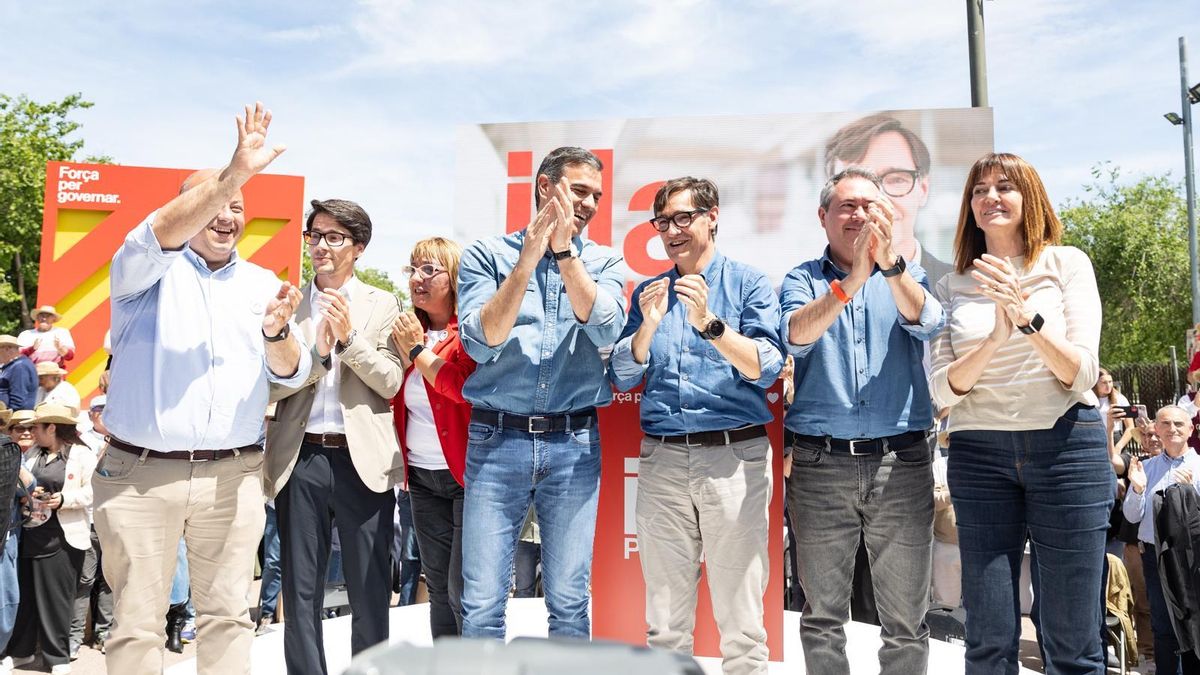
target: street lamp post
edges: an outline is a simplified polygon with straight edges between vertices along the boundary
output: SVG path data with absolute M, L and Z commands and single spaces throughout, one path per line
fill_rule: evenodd
M 1200 84 L 1190 87 L 1188 83 L 1186 38 L 1181 36 L 1179 42 L 1181 96 L 1182 116 L 1171 112 L 1164 115 L 1172 124 L 1182 126 L 1185 158 L 1185 184 L 1188 225 L 1190 263 L 1190 278 L 1192 298 L 1192 325 L 1200 324 L 1200 270 L 1196 224 L 1195 182 L 1193 154 L 1191 106 L 1200 100 Z

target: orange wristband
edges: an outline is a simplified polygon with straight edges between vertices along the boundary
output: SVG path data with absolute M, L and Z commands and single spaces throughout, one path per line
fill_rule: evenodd
M 846 294 L 841 285 L 839 280 L 834 279 L 830 284 L 831 291 L 836 298 L 844 304 L 849 304 L 851 301 L 851 297 Z

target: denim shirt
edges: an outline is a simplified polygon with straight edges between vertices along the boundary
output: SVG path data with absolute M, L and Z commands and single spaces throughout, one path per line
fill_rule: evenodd
M 633 336 L 643 321 L 638 299 L 648 283 L 667 277 L 673 284 L 680 276 L 675 268 L 639 285 L 632 296 L 629 320 L 613 352 L 610 377 L 619 389 L 626 391 L 646 380 L 640 406 L 642 428 L 646 434 L 669 435 L 731 429 L 769 422 L 772 418 L 763 391 L 778 379 L 784 360 L 778 334 L 779 304 L 767 278 L 758 270 L 728 259 L 718 252 L 701 273 L 709 287 L 707 308 L 726 323 L 727 328 L 755 341 L 761 372 L 759 379 L 747 379 L 687 321 L 687 308 L 672 289 L 668 294 L 668 310 L 652 339 L 646 364 L 636 363 L 631 348 Z
M 795 267 L 784 279 L 781 290 L 781 333 L 788 351 L 795 356 L 795 398 L 785 418 L 785 427 L 796 433 L 845 439 L 866 439 L 883 437 L 930 428 L 934 419 L 924 364 L 924 343 L 933 338 L 946 323 L 943 308 L 930 294 L 925 271 L 916 264 L 908 264 L 908 273 L 923 287 L 925 299 L 917 324 L 909 324 L 899 312 L 886 278 L 876 269 L 829 328 L 813 344 L 793 345 L 788 339 L 791 314 L 830 291 L 830 282 L 848 276 L 830 259 L 828 246 L 823 256 Z
M 605 374 L 606 359 L 625 322 L 624 293 L 625 265 L 611 249 L 576 237 L 574 243 L 588 274 L 596 282 L 596 295 L 587 323 L 580 323 L 571 306 L 557 261 L 548 253 L 540 259 L 528 283 L 512 330 L 500 345 L 488 346 L 481 322 L 481 310 L 516 267 L 525 233 L 479 239 L 465 250 L 460 261 L 458 292 L 461 340 L 467 352 L 479 365 L 463 386 L 463 396 L 476 407 L 525 415 L 563 413 L 610 404 L 613 393 Z
M 153 214 L 131 231 L 113 259 L 110 272 L 111 286 L 113 362 L 109 395 L 103 415 L 104 424 L 113 436 L 134 445 L 161 451 L 234 448 L 261 442 L 264 435 L 264 420 L 268 399 L 268 381 L 298 388 L 306 379 L 311 367 L 311 354 L 293 323 L 290 334 L 301 343 L 298 370 L 288 378 L 275 375 L 267 365 L 262 323 L 266 306 L 278 293 L 281 282 L 272 272 L 240 258 L 235 251 L 229 263 L 214 272 L 190 247 L 163 251 L 152 229 Z

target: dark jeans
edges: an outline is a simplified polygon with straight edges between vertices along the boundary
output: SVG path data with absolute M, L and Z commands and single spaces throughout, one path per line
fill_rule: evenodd
M 409 495 L 413 522 L 430 600 L 430 627 L 433 638 L 461 635 L 462 620 L 461 605 L 462 581 L 462 521 L 464 490 L 456 481 L 449 470 L 431 470 L 410 466 L 408 470 Z
M 800 628 L 807 672 L 811 675 L 845 675 L 849 673 L 844 626 L 849 619 L 855 559 L 861 538 L 869 555 L 883 644 L 878 654 L 880 672 L 890 675 L 916 675 L 927 672 L 929 630 L 924 621 L 929 597 L 934 504 L 933 497 L 932 454 L 935 442 L 933 435 L 912 446 L 881 454 L 852 456 L 794 444 L 792 474 L 788 484 L 788 504 L 796 530 L 799 570 L 807 601 Z
M 280 543 L 277 510 L 269 504 L 266 507 L 266 518 L 262 546 L 263 558 L 261 572 L 260 601 L 260 620 L 264 617 L 275 617 L 277 610 L 277 603 L 281 588 L 280 563 Z
M 1019 580 L 1026 536 L 1031 540 L 1036 559 L 1038 584 L 1037 619 L 1038 635 L 1047 674 L 1105 673 L 1105 659 L 1098 627 L 1104 610 L 1100 595 L 1109 512 L 1115 488 L 1106 448 L 1104 424 L 1094 406 L 1074 405 L 1049 429 L 1026 431 L 973 430 L 951 433 L 948 478 L 957 520 L 961 554 L 964 604 L 968 609 L 966 620 L 966 675 L 1019 672 L 1018 647 L 1021 630 Z
M 531 541 L 518 540 L 515 553 L 514 572 L 514 598 L 531 598 L 537 596 L 537 569 L 540 563 L 541 553 L 541 545 Z
M 1156 673 L 1163 675 L 1175 675 L 1180 672 L 1184 675 L 1193 675 L 1200 674 L 1200 661 L 1194 651 L 1178 653 L 1179 644 L 1170 620 L 1170 612 L 1162 591 L 1161 580 L 1158 573 L 1158 565 L 1154 545 L 1143 544 L 1142 560 L 1147 592 L 1150 608 L 1152 630 L 1154 638 L 1154 656 Z
M 287 615 L 284 633 L 284 657 L 289 674 L 327 673 L 321 625 L 325 583 L 331 551 L 332 521 L 335 515 L 351 612 L 351 650 L 353 655 L 388 639 L 389 575 L 390 546 L 392 539 L 394 496 L 390 489 L 378 494 L 362 483 L 346 448 L 328 448 L 304 442 L 292 474 L 276 499 L 281 549 L 282 594 Z
M 14 631 L 8 647 L 8 654 L 14 658 L 33 656 L 39 643 L 46 666 L 69 664 L 69 638 L 77 581 L 83 565 L 84 552 L 65 544 L 61 549 L 46 557 L 38 558 L 19 558 L 18 569 L 21 598 Z

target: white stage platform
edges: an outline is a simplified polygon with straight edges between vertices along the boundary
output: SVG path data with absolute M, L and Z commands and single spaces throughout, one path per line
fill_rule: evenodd
M 404 607 L 393 608 L 390 613 L 390 643 L 395 644 L 403 642 L 426 647 L 432 644 L 428 628 L 428 603 Z M 881 644 L 878 627 L 856 623 L 847 626 L 848 651 L 852 674 L 878 674 L 877 652 Z M 547 637 L 546 610 L 542 599 L 510 599 L 507 615 L 509 637 Z M 269 632 L 255 639 L 252 654 L 252 672 L 256 675 L 272 675 L 285 673 L 283 654 L 283 624 L 275 624 Z M 350 616 L 325 621 L 323 625 L 329 673 L 340 673 L 350 665 Z M 769 672 L 773 675 L 804 673 L 803 657 L 799 639 L 799 613 L 785 611 L 785 662 L 771 662 Z M 929 673 L 940 675 L 956 675 L 964 672 L 964 651 L 962 647 L 931 639 Z M 167 669 L 165 675 L 195 675 L 195 660 L 188 660 Z M 721 675 L 720 660 L 715 658 L 696 658 L 708 675 Z M 1021 673 L 1035 673 L 1022 667 Z

